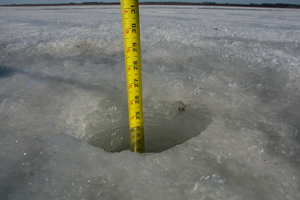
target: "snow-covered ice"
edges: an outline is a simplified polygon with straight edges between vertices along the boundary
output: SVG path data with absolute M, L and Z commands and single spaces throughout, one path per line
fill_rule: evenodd
M 300 105 L 299 101 L 300 93 L 300 10 L 284 9 L 256 9 L 211 7 L 140 6 L 145 133 L 146 154 L 129 153 L 127 102 L 120 6 L 88 6 L 83 7 L 40 7 L 0 8 L 0 199 L 24 200 L 59 199 L 81 200 L 96 199 L 115 199 L 130 200 L 134 199 L 207 200 L 227 199 L 244 200 L 300 200 Z

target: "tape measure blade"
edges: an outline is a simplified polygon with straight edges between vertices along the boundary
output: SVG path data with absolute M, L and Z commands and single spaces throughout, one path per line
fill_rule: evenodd
M 144 139 L 143 116 L 142 86 L 141 61 L 140 34 L 139 15 L 139 9 L 138 0 L 121 0 L 121 9 L 123 30 L 124 48 L 126 74 L 128 106 L 129 120 L 130 131 L 131 145 L 131 151 L 136 151 L 142 153 L 144 152 Z

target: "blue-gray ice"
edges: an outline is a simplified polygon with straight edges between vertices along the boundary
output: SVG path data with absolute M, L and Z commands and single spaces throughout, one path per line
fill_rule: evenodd
M 215 200 L 219 199 L 244 200 L 300 200 L 300 138 L 299 134 L 300 126 L 300 11 L 290 9 L 245 9 L 241 8 L 142 6 L 140 10 L 145 128 L 147 154 L 136 154 L 128 151 L 128 121 L 122 28 L 120 6 L 73 7 L 42 7 L 0 8 L 0 199 L 19 200 L 60 200 L 64 199 L 75 200 L 150 200 L 154 199 L 175 200 Z M 91 146 L 94 142 L 102 148 Z

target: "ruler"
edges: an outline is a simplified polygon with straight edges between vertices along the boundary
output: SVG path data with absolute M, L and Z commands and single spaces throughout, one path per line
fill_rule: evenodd
M 140 36 L 139 11 L 139 7 L 138 0 L 121 0 L 121 10 L 123 30 L 124 48 L 127 88 L 127 90 L 129 120 L 130 135 L 131 151 L 135 152 L 144 153 L 144 136 L 143 113 L 142 88 L 141 59 Z

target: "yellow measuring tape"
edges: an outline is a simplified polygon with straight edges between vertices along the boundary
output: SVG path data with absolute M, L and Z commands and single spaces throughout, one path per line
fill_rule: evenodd
M 121 0 L 121 8 L 123 31 L 125 62 L 126 72 L 128 105 L 129 117 L 130 136 L 131 146 L 131 151 L 142 153 L 144 152 L 144 136 L 143 113 L 142 90 L 141 58 L 140 37 L 139 12 L 139 7 L 138 0 Z

